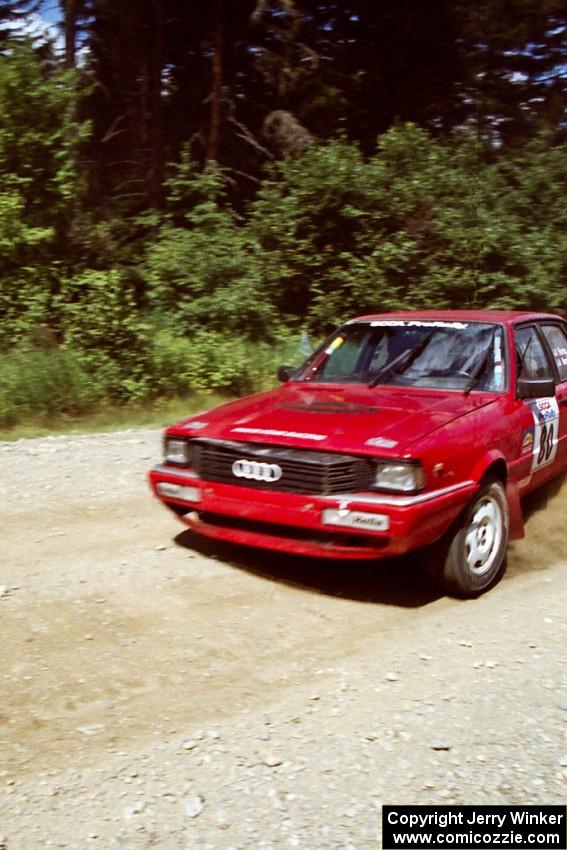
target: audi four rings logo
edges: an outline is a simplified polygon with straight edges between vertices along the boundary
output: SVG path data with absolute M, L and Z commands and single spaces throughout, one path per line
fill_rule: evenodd
M 236 477 L 265 482 L 274 482 L 279 480 L 282 476 L 282 468 L 276 464 L 270 464 L 242 459 L 233 462 L 232 471 Z

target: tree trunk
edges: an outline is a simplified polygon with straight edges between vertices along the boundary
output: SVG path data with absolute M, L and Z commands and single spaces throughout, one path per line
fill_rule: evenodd
M 224 0 L 216 0 L 215 21 L 215 26 L 213 44 L 212 71 L 210 102 L 210 124 L 206 155 L 207 163 L 218 162 L 219 158 L 221 114 L 222 104 L 224 34 Z
M 70 69 L 75 68 L 76 56 L 77 13 L 77 0 L 64 0 L 64 24 L 65 46 L 65 68 Z
M 165 46 L 165 18 L 163 4 L 163 0 L 154 0 L 154 34 L 150 60 L 150 121 L 151 161 L 149 179 L 150 205 L 159 208 L 162 198 L 163 164 L 162 87 L 162 80 Z

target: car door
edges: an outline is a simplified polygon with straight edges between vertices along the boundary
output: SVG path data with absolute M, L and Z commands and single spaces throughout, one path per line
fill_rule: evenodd
M 559 410 L 559 442 L 557 454 L 558 466 L 563 467 L 567 466 L 567 326 L 559 322 L 542 322 L 540 328 L 551 355 L 556 373 L 556 394 Z
M 523 409 L 521 416 L 522 427 L 520 475 L 523 484 L 535 487 L 557 471 L 559 464 L 558 454 L 560 423 L 560 409 L 557 397 L 526 399 L 522 402 Z M 535 322 L 514 328 L 514 342 L 516 358 L 516 379 L 557 379 L 556 373 L 549 348 L 541 331 Z M 564 412 L 567 408 L 561 407 Z

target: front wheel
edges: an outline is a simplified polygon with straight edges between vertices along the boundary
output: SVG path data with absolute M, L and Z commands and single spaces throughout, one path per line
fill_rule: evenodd
M 509 513 L 504 487 L 500 481 L 492 480 L 483 485 L 471 503 L 443 539 L 429 549 L 426 554 L 427 570 L 432 580 L 447 594 L 464 598 L 473 598 L 488 590 L 500 580 L 506 568 L 506 556 L 509 534 Z

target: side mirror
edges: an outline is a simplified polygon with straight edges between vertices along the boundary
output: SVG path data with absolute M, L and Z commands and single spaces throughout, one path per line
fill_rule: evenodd
M 552 379 L 534 379 L 520 378 L 517 382 L 517 397 L 520 399 L 530 399 L 555 396 L 555 381 Z
M 290 380 L 294 375 L 297 371 L 297 368 L 292 366 L 284 366 L 279 367 L 277 371 L 277 376 L 278 380 L 282 382 L 286 382 Z

